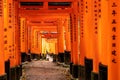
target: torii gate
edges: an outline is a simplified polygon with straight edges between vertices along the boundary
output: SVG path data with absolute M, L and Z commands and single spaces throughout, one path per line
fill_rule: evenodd
M 44 3 L 42 8 L 37 8 L 39 7 L 34 8 L 34 11 L 32 8 L 28 8 L 24 6 L 24 8 L 22 5 L 20 10 L 19 8 L 21 16 L 24 15 L 23 12 L 29 16 L 31 16 L 31 15 L 35 17 L 35 14 L 37 18 L 38 15 L 46 15 L 48 13 L 50 14 L 48 15 L 52 14 L 54 15 L 55 14 L 57 15 L 58 13 L 67 14 L 69 15 L 71 22 L 71 29 L 70 27 L 71 31 L 71 51 L 72 49 L 71 53 L 72 57 L 71 55 L 71 63 L 74 63 L 72 64 L 74 65 L 71 64 L 72 68 L 71 66 L 71 71 L 74 71 L 73 74 L 74 77 L 78 77 L 77 72 L 78 74 L 78 44 L 79 46 L 78 39 L 78 0 L 66 0 L 65 2 L 69 1 L 70 3 L 69 7 L 65 8 L 64 6 L 63 10 L 61 7 L 56 8 L 56 7 L 51 8 L 53 9 L 53 8 L 56 10 L 49 10 L 51 9 L 50 6 L 51 3 L 49 3 L 49 1 L 52 2 L 56 2 L 57 1 L 49 0 L 48 1 L 48 2 L 46 1 L 45 3 L 43 0 L 43 4 Z M 47 16 L 47 17 L 51 17 L 52 16 Z M 62 53 L 64 50 L 63 48 Z M 59 21 L 61 21 L 60 19 Z M 62 17 L 61 18 L 62 20 Z
M 119 28 L 120 24 L 119 22 L 120 18 L 120 13 L 119 9 L 120 3 L 118 0 L 111 0 L 107 1 L 103 0 L 80 0 L 80 3 L 81 5 L 79 9 L 80 9 L 80 23 L 81 27 L 80 29 L 81 33 L 80 42 L 81 40 L 80 49 L 81 54 L 80 55 L 80 59 L 79 63 L 81 67 L 80 70 L 80 79 L 99 80 L 111 80 L 113 79 L 118 80 L 120 79 L 119 74 L 120 74 L 119 65 L 120 58 L 119 51 L 120 53 L 119 44 L 120 35 Z M 84 60 L 85 57 L 85 62 Z
M 56 32 L 57 30 L 56 31 L 56 26 L 50 26 L 52 27 L 47 26 L 49 27 L 45 26 L 47 27 L 43 26 L 38 27 L 40 26 L 33 26 L 31 30 L 32 31 L 31 34 L 31 38 L 32 42 L 31 40 L 31 45 L 34 45 L 32 43 L 34 39 L 33 37 L 35 37 L 36 33 L 38 33 L 39 32 L 40 37 L 41 35 L 41 39 L 43 34 L 41 32 L 46 31 L 50 32 L 50 31 L 54 32 L 52 31 Z M 32 46 L 31 49 L 33 48 Z M 41 53 L 40 51 L 39 54 Z M 45 36 L 44 35 L 44 37 L 45 37 Z M 46 37 L 47 37 L 47 36 L 46 35 Z M 37 38 L 37 37 L 36 36 L 36 38 Z M 37 42 L 37 44 L 38 44 L 38 43 Z
M 2 53 L 4 53 L 4 57 L 1 55 L 4 59 L 3 59 L 5 62 L 5 69 L 0 70 L 2 71 L 5 70 L 5 72 L 7 76 L 8 77 L 3 77 L 2 79 L 4 80 L 9 79 L 13 80 L 15 79 L 19 79 L 22 74 L 21 74 L 22 72 L 21 67 L 22 69 L 21 62 L 20 53 L 20 49 L 19 45 L 20 47 L 19 43 L 20 45 L 19 39 L 20 41 L 19 35 L 19 31 L 18 16 L 18 0 L 15 1 L 11 0 L 7 0 L 5 1 L 1 0 L 0 3 L 1 7 L 0 5 L 1 11 L 1 17 L 4 19 L 0 20 L 3 22 L 1 23 L 0 24 L 4 24 L 1 26 L 4 26 L 0 29 L 3 29 L 3 32 L 1 31 L 4 36 L 2 40 L 1 38 L 2 42 L 4 42 L 2 46 L 4 48 Z M 1 68 L 1 64 L 0 66 Z M 1 36 L 2 38 L 2 35 Z

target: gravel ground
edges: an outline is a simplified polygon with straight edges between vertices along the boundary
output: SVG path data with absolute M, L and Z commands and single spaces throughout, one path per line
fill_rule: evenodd
M 23 65 L 23 75 L 21 80 L 72 80 L 70 79 L 69 68 L 68 67 L 64 67 L 55 63 L 48 61 L 42 60 L 37 61 L 27 62 L 27 63 Z

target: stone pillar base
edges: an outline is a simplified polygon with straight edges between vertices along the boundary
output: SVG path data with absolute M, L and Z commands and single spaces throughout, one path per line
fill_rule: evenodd
M 99 80 L 108 80 L 108 66 L 101 64 L 99 64 Z
M 59 62 L 63 63 L 64 61 L 64 53 L 58 53 L 58 62 Z
M 10 69 L 10 80 L 17 80 L 17 78 L 16 67 L 14 67 Z
M 10 80 L 10 60 L 6 61 L 5 62 L 5 72 L 7 76 L 7 80 Z
M 27 61 L 31 62 L 31 54 L 28 54 L 27 57 Z
M 93 60 L 91 59 L 85 58 L 85 80 L 91 80 L 91 73 L 93 69 Z
M 16 79 L 19 80 L 22 75 L 22 65 L 20 65 L 16 67 Z
M 7 75 L 6 74 L 4 75 L 0 75 L 0 80 L 7 80 Z
M 70 64 L 70 51 L 65 51 L 64 56 L 64 60 L 65 64 Z
M 39 60 L 41 59 L 41 55 L 40 54 L 36 54 L 32 53 L 31 56 L 32 59 L 36 59 Z
M 56 62 L 57 60 L 57 54 L 53 54 L 53 62 Z
M 23 62 L 27 61 L 27 54 L 25 53 L 21 53 L 21 61 Z
M 79 65 L 78 72 L 79 70 L 78 74 L 79 80 L 85 80 L 85 66 L 81 65 Z
M 73 67 L 72 72 L 73 70 L 72 74 L 73 78 L 78 78 L 78 65 L 74 65 L 73 63 L 73 65 L 72 69 Z
M 91 73 L 91 80 L 98 80 L 98 73 L 92 72 Z

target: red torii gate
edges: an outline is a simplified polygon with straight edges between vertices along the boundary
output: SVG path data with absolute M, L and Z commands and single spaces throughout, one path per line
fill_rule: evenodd
M 64 14 L 68 14 L 70 18 L 71 22 L 72 20 L 71 25 L 71 51 L 72 49 L 71 56 L 72 54 L 71 59 L 71 63 L 75 64 L 73 66 L 72 68 L 71 66 L 71 71 L 74 71 L 73 74 L 74 77 L 78 77 L 77 73 L 78 69 L 78 48 L 75 47 L 79 45 L 78 40 L 78 0 L 73 0 L 75 1 L 72 0 L 69 9 L 68 7 L 63 9 L 61 8 L 60 7 L 54 10 L 47 10 L 50 9 L 48 5 L 48 3 L 47 1 L 42 9 L 35 8 L 37 9 L 35 10 L 29 9 L 26 7 L 25 9 L 25 7 L 22 9 L 23 6 L 21 6 L 20 12 L 20 16 L 21 16 L 25 15 L 23 14 L 23 10 L 25 14 L 26 13 L 28 16 L 32 16 L 30 15 L 35 16 L 35 14 L 37 18 L 38 15 L 45 15 L 44 18 L 46 15 L 44 14 L 51 13 L 48 15 L 53 14 L 54 16 L 55 12 L 57 16 L 58 12 Z M 50 17 L 52 16 L 48 16 L 46 17 Z M 47 5 L 47 7 L 44 6 Z M 31 13 L 32 11 L 33 13 L 34 14 Z M 55 2 L 57 1 L 52 1 Z

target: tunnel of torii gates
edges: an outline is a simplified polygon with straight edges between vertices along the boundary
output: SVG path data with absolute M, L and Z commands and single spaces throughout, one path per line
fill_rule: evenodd
M 46 54 L 44 53 L 52 54 L 54 59 L 53 61 L 59 62 L 67 64 L 70 64 L 70 71 L 71 75 L 75 78 L 79 78 L 79 80 L 120 80 L 120 41 L 119 43 L 120 37 L 120 22 L 119 24 L 120 18 L 120 0 L 0 0 L 0 57 L 0 80 L 18 80 L 22 74 L 22 62 L 29 61 L 34 58 L 40 59 L 40 55 Z

